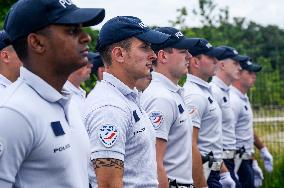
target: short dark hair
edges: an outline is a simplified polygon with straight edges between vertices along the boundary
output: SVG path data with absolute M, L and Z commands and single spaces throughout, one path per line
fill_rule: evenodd
M 171 47 L 166 47 L 168 48 L 160 49 L 167 52 L 168 53 L 173 53 L 173 48 Z M 157 59 L 156 59 L 152 61 L 153 66 L 157 66 Z M 159 54 L 157 53 L 161 50 L 158 50 L 154 51 L 157 56 Z
M 195 57 L 200 60 L 204 54 L 198 54 L 200 55 L 196 55 Z
M 28 43 L 27 41 L 28 35 L 24 37 L 18 39 L 13 42 L 12 41 L 12 45 L 16 52 L 19 58 L 23 63 L 24 61 L 24 60 L 28 58 Z M 35 33 L 43 35 L 49 35 L 50 33 L 50 31 L 49 26 L 47 26 L 43 28 L 33 33 Z
M 12 45 L 17 55 L 22 62 L 24 62 L 24 61 L 28 56 L 28 49 L 27 36 L 20 38 L 16 40 L 12 43 Z
M 132 42 L 131 38 L 130 38 L 123 40 L 119 42 L 109 45 L 102 49 L 100 52 L 101 57 L 105 65 L 109 66 L 110 64 L 111 66 L 111 60 L 112 62 L 111 56 L 111 52 L 113 49 L 113 48 L 118 46 L 119 47 L 123 48 L 128 51 L 129 51 L 129 50 L 131 46 Z

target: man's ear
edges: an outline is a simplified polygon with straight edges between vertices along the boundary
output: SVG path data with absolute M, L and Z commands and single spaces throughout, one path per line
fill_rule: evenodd
M 5 64 L 9 63 L 9 54 L 8 50 L 4 49 L 1 51 L 0 52 L 0 56 L 1 62 L 5 63 Z
M 114 62 L 122 63 L 124 62 L 126 57 L 127 57 L 127 53 L 126 50 L 121 47 L 117 47 L 119 46 L 115 47 L 114 47 L 111 52 L 111 57 Z
M 46 50 L 47 41 L 47 37 L 43 35 L 41 35 L 34 33 L 32 33 L 28 35 L 27 39 L 28 47 L 36 53 L 41 54 L 45 52 Z
M 167 62 L 167 57 L 168 59 L 167 55 L 167 51 L 166 53 L 164 50 L 159 50 L 157 54 L 157 62 L 162 64 L 166 64 Z
M 225 64 L 225 62 L 224 61 L 219 61 L 218 63 L 220 68 L 222 69 L 220 70 L 224 70 Z
M 200 67 L 200 60 L 196 57 L 192 57 L 191 60 L 193 62 L 191 62 L 194 67 Z

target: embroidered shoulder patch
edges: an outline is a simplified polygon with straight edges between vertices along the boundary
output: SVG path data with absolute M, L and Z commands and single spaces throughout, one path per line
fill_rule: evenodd
M 105 147 L 109 148 L 113 146 L 117 140 L 119 135 L 119 132 L 117 128 L 116 127 L 116 126 L 109 124 L 105 125 L 103 125 L 99 130 L 99 138 L 102 143 Z
M 195 111 L 196 113 L 197 108 L 194 106 L 190 106 L 189 111 L 189 113 L 190 115 L 194 113 Z
M 149 117 L 151 122 L 152 122 L 152 124 L 155 130 L 159 129 L 160 127 L 163 123 L 163 114 L 160 112 L 151 112 Z
M 199 118 L 199 114 L 198 109 L 194 106 L 189 106 L 189 115 L 193 121 L 194 120 L 197 118 Z

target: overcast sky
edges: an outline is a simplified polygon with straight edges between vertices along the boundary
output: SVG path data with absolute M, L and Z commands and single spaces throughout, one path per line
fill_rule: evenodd
M 169 26 L 169 20 L 175 20 L 177 14 L 176 9 L 180 8 L 185 6 L 189 12 L 194 8 L 198 8 L 198 0 L 72 0 L 80 7 L 87 7 L 106 8 L 106 17 L 103 23 L 109 19 L 116 16 L 121 15 L 129 15 L 139 17 L 145 24 L 153 26 L 153 25 L 160 26 Z M 284 28 L 284 0 L 215 0 L 214 2 L 220 7 L 228 6 L 230 11 L 231 16 L 236 17 L 244 17 L 248 19 L 246 20 L 251 20 L 263 25 L 269 25 L 267 24 L 277 25 L 282 28 Z M 187 18 L 186 22 L 188 26 L 196 26 L 200 25 L 199 19 L 193 16 Z M 99 28 L 103 25 L 101 24 L 95 28 Z

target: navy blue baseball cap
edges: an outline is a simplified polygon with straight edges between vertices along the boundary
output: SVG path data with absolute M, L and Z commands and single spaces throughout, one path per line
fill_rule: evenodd
M 86 26 L 90 26 L 98 24 L 104 19 L 105 13 L 105 9 L 95 8 L 79 8 L 69 0 L 19 0 L 12 6 L 7 15 L 4 24 L 4 28 L 8 34 L 10 39 L 12 42 L 18 39 L 26 36 L 31 33 L 41 29 L 51 24 L 64 24 L 66 25 L 81 24 L 85 27 Z
M 1 30 L 0 33 L 0 51 L 5 48 L 11 44 L 7 34 L 4 30 Z
M 193 56 L 202 55 L 200 54 L 208 55 L 208 56 L 217 58 L 219 61 L 219 56 L 225 51 L 222 49 L 217 47 L 213 47 L 206 39 L 200 38 L 195 38 L 195 40 L 197 40 L 195 44 L 190 52 L 192 55 Z
M 261 71 L 262 67 L 261 65 L 254 63 L 253 63 L 251 58 L 247 56 L 243 56 L 245 59 L 241 61 L 240 62 L 241 67 L 244 71 L 245 70 L 253 72 L 257 72 Z
M 244 61 L 247 59 L 247 56 L 239 55 L 238 51 L 234 48 L 229 46 L 220 46 L 218 47 L 224 49 L 224 52 L 219 56 L 219 60 L 223 60 L 229 58 L 239 62 Z
M 96 53 L 94 52 L 89 52 L 88 55 L 88 59 L 93 65 L 92 69 L 92 73 L 96 75 L 97 77 L 97 72 L 99 68 L 100 67 L 104 67 L 104 65 L 100 55 L 97 51 Z
M 152 47 L 153 50 L 156 51 L 169 47 L 179 49 L 186 49 L 190 52 L 194 46 L 198 41 L 198 39 L 194 38 L 188 38 L 184 36 L 182 32 L 174 28 L 170 27 L 161 27 L 154 30 L 165 33 L 170 35 L 170 37 L 166 42 L 159 44 L 153 44 Z
M 98 39 L 96 47 L 97 51 L 102 51 L 105 47 L 110 45 L 121 41 L 131 37 L 135 37 L 143 41 L 148 42 L 152 44 L 157 44 L 165 42 L 170 36 L 170 35 L 155 31 L 146 26 L 139 18 L 130 16 L 117 16 L 107 21 L 102 27 L 99 34 L 99 39 Z

